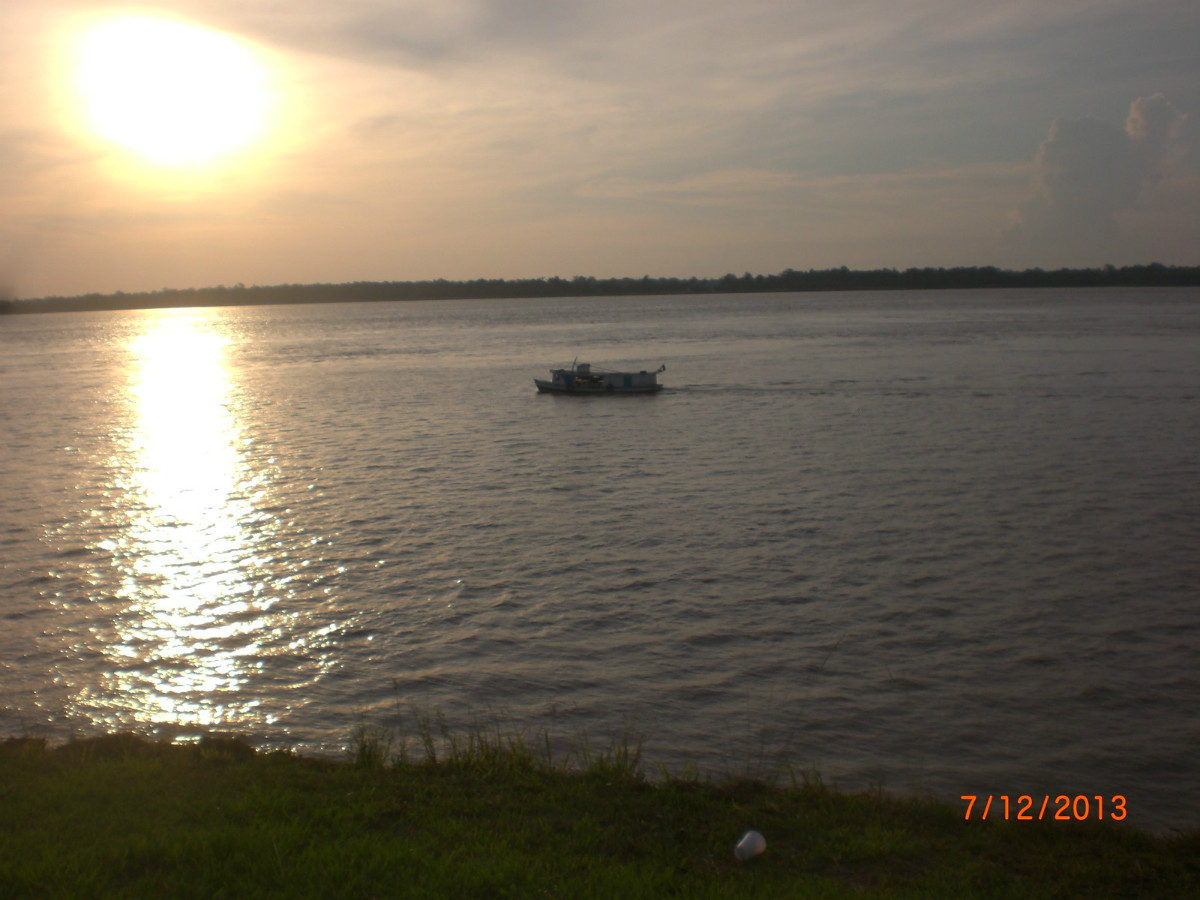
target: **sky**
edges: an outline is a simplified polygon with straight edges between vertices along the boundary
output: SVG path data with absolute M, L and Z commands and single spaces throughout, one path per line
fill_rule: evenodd
M 1004 268 L 1200 263 L 1200 4 L 1193 0 L 801 0 L 214 0 L 110 5 L 99 0 L 4 0 L 0 5 L 0 296 L 33 297 L 226 285 L 476 278 L 715 276 L 811 269 L 997 265 Z

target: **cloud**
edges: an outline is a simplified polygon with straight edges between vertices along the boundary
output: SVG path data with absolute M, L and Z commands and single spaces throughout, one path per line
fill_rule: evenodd
M 506 54 L 542 53 L 570 42 L 575 36 L 592 33 L 606 17 L 602 5 L 561 0 L 353 0 L 335 4 L 305 0 L 171 0 L 155 4 L 216 26 L 226 27 L 278 46 L 388 67 L 437 69 L 443 67 L 480 65 Z
M 603 199 L 635 199 L 650 198 L 674 200 L 683 203 L 708 204 L 725 204 L 744 201 L 748 197 L 757 196 L 771 198 L 777 197 L 780 192 L 795 188 L 800 180 L 794 173 L 759 170 L 720 170 L 689 177 L 656 181 L 619 176 L 602 178 L 582 185 L 577 190 L 578 196 Z
M 1180 132 L 1186 116 L 1169 103 L 1161 93 L 1134 100 L 1124 129 L 1093 119 L 1055 119 L 1035 158 L 1033 191 L 1016 209 L 1017 224 L 1007 234 L 1015 248 L 1037 257 L 1065 259 L 1072 264 L 1096 264 L 1128 248 L 1129 237 L 1122 227 L 1121 218 L 1153 200 L 1154 188 L 1170 176 L 1173 165 L 1181 158 Z
M 1183 124 L 1187 117 L 1174 108 L 1160 93 L 1150 97 L 1134 100 L 1126 124 L 1126 132 L 1132 143 L 1140 164 L 1143 181 L 1157 181 L 1161 179 L 1164 170 L 1176 162 L 1183 152 L 1179 140 Z

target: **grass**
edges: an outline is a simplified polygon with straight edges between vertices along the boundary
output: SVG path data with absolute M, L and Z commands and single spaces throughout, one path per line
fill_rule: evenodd
M 1097 823 L 966 822 L 961 808 L 930 801 L 831 791 L 813 774 L 782 787 L 749 780 L 711 783 L 692 776 L 644 780 L 638 745 L 620 738 L 598 753 L 581 744 L 556 761 L 548 739 L 533 741 L 478 729 L 454 735 L 438 717 L 424 716 L 409 741 L 364 724 L 353 731 L 345 762 L 315 760 L 286 753 L 260 753 L 234 739 L 211 737 L 190 745 L 156 743 L 130 735 L 103 736 L 52 747 L 32 738 L 0 742 L 0 897 L 571 897 L 1133 897 L 1200 897 L 1200 832 L 1167 838 Z M 735 861 L 732 847 L 748 826 L 767 836 L 767 852 L 747 863 Z

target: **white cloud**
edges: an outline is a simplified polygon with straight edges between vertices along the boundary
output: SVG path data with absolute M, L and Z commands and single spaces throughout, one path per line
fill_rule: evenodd
M 1153 204 L 1163 184 L 1169 183 L 1184 152 L 1179 139 L 1186 116 L 1173 107 L 1160 93 L 1134 100 L 1124 129 L 1095 119 L 1055 120 L 1035 159 L 1033 191 L 1016 209 L 1017 223 L 1007 235 L 1015 248 L 1036 262 L 1058 259 L 1077 265 L 1094 265 L 1115 259 L 1125 260 L 1138 250 L 1139 238 L 1123 229 L 1122 219 Z
M 1141 174 L 1144 182 L 1158 181 L 1182 157 L 1183 149 L 1179 141 L 1181 131 L 1187 116 L 1176 109 L 1160 93 L 1147 97 L 1139 98 L 1132 104 L 1125 130 L 1130 139 L 1141 166 Z

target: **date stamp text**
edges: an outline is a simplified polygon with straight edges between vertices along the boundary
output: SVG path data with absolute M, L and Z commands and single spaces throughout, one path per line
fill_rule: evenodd
M 995 820 L 1040 821 L 1044 820 L 1081 822 L 1091 819 L 1097 821 L 1105 820 L 1118 821 L 1125 820 L 1127 813 L 1125 795 L 1052 795 L 1044 794 L 1040 797 L 1025 794 L 1015 795 L 961 795 L 961 800 L 967 803 L 964 819 L 970 821 L 973 817 L 980 821 L 991 819 Z

